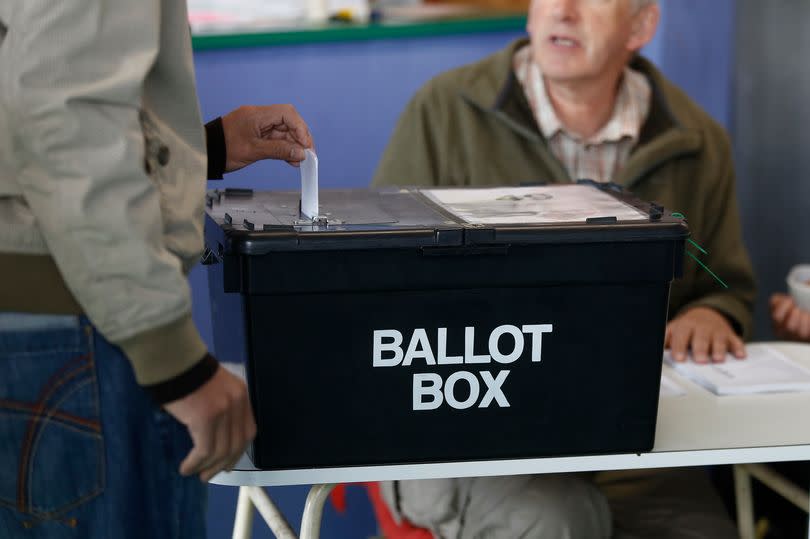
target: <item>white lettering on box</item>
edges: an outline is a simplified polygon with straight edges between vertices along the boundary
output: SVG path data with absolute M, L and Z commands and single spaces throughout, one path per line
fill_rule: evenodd
M 438 408 L 443 402 L 443 396 L 441 391 L 442 379 L 438 374 L 432 373 L 413 374 L 413 410 L 432 410 Z M 424 397 L 429 397 L 430 399 L 426 401 Z
M 396 367 L 403 361 L 403 352 L 401 347 L 403 339 L 402 334 L 396 330 L 375 330 L 373 334 L 373 367 Z M 395 356 L 388 358 L 383 358 L 383 352 L 393 352 Z M 382 339 L 391 339 L 391 342 L 384 343 Z
M 524 358 L 527 347 L 526 338 L 530 341 L 528 359 L 533 363 L 541 363 L 543 335 L 553 333 L 553 324 L 533 324 L 519 325 L 503 324 L 492 330 L 488 338 L 488 354 L 477 354 L 475 350 L 475 327 L 464 327 L 464 356 L 448 355 L 448 327 L 436 328 L 436 345 L 434 349 L 431 339 L 432 330 L 417 328 L 410 333 L 407 349 L 403 350 L 404 337 L 402 332 L 394 329 L 373 330 L 373 367 L 413 367 L 413 361 L 424 362 L 424 367 L 438 367 L 439 372 L 413 373 L 412 409 L 421 411 L 438 409 L 445 404 L 454 409 L 466 410 L 476 405 L 480 408 L 487 408 L 495 404 L 502 409 L 511 407 L 504 386 L 511 370 L 500 370 L 495 376 L 488 369 L 476 372 L 464 370 L 446 373 L 447 365 L 469 365 L 495 363 L 506 365 L 512 364 Z M 510 338 L 504 339 L 507 334 Z

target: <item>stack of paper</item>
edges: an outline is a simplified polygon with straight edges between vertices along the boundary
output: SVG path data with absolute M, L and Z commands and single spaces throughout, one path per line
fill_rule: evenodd
M 718 395 L 735 395 L 764 393 L 810 391 L 810 371 L 798 364 L 770 346 L 759 344 L 747 346 L 748 357 L 740 361 L 729 354 L 724 363 L 697 364 L 690 359 L 685 362 L 675 362 L 668 350 L 664 355 L 664 359 L 678 373 Z
M 667 375 L 662 373 L 661 379 L 660 394 L 659 394 L 661 398 L 670 397 L 682 396 L 686 394 L 685 390 Z

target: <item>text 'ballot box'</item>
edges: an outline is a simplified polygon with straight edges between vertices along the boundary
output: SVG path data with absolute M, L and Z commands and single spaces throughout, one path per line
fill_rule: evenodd
M 251 456 L 258 468 L 279 469 L 513 458 L 646 451 L 653 447 L 670 282 L 680 274 L 688 227 L 657 205 L 637 200 L 611 185 L 583 184 L 516 188 L 421 190 L 412 189 L 323 191 L 318 218 L 302 218 L 297 192 L 214 191 L 207 196 L 206 243 L 216 353 L 222 361 L 244 361 L 258 429 Z

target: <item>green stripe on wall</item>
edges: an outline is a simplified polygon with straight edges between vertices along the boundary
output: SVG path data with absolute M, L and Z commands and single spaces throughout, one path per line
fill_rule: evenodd
M 375 40 L 449 35 L 505 31 L 519 31 L 524 29 L 526 24 L 526 16 L 505 16 L 499 17 L 412 23 L 392 23 L 357 25 L 347 24 L 331 24 L 318 28 L 312 28 L 257 32 L 253 33 L 232 33 L 195 35 L 192 39 L 193 48 L 198 51 L 205 50 L 244 47 L 257 47 L 313 43 Z

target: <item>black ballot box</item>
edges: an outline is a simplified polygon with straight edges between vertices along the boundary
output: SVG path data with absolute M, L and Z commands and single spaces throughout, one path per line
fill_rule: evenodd
M 648 451 L 653 448 L 670 282 L 680 276 L 688 228 L 662 207 L 635 199 L 617 186 L 587 183 L 519 188 L 344 190 L 322 191 L 319 215 L 315 220 L 301 218 L 298 192 L 215 191 L 207 193 L 206 251 L 216 354 L 222 361 L 244 361 L 258 432 L 250 453 L 258 469 L 283 469 L 438 462 Z

